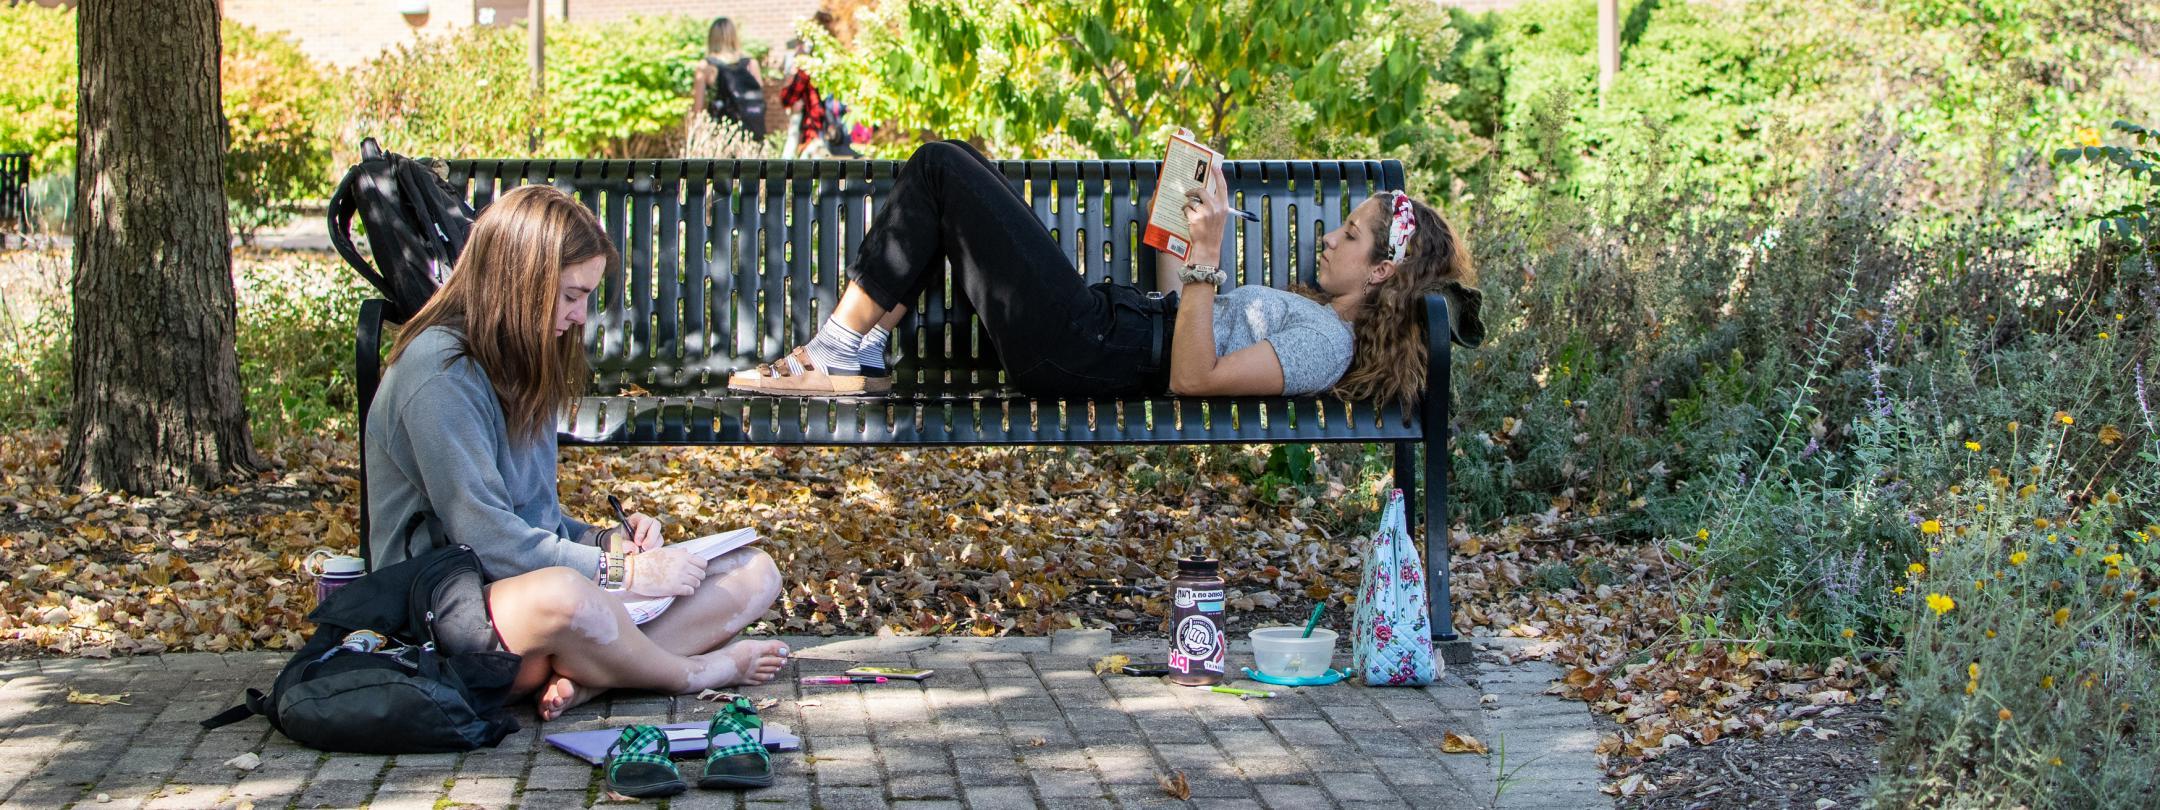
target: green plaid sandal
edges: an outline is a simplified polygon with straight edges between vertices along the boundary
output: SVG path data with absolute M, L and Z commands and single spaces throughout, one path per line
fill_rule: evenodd
M 669 758 L 670 745 L 663 731 L 652 725 L 641 724 L 628 727 L 610 747 L 604 764 L 606 789 L 623 796 L 637 798 L 670 796 L 684 792 L 688 788 L 680 772 Z
M 701 788 L 754 788 L 771 786 L 775 780 L 769 754 L 763 743 L 763 723 L 749 697 L 737 695 L 722 703 L 708 725 L 705 770 L 698 783 Z M 720 746 L 715 744 L 714 737 L 734 732 L 737 740 L 735 744 Z

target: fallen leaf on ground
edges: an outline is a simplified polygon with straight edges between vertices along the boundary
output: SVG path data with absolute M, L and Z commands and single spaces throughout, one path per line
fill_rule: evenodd
M 1116 672 L 1130 663 L 1129 657 L 1120 653 L 1103 657 L 1095 662 L 1093 668 L 1094 673 L 1098 675 Z
M 259 767 L 262 763 L 261 757 L 253 752 L 246 752 L 225 761 L 225 765 L 245 771 L 251 771 Z
M 1168 775 L 1158 775 L 1159 782 L 1165 793 L 1171 797 L 1182 801 L 1191 799 L 1191 789 L 1188 779 L 1182 771 L 1174 771 Z
M 1443 737 L 1441 748 L 1444 753 L 1470 753 L 1484 755 L 1489 753 L 1488 747 L 1476 738 L 1468 735 L 1462 735 L 1452 732 L 1446 732 Z
M 71 689 L 66 699 L 68 703 L 90 705 L 130 705 L 124 700 L 132 693 L 122 693 L 115 695 L 80 692 Z

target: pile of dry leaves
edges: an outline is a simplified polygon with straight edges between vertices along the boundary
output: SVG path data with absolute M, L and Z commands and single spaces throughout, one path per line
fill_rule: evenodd
M 1189 485 L 1139 487 L 1125 474 L 1135 461 L 1131 449 L 970 449 L 575 448 L 564 451 L 560 495 L 573 514 L 599 520 L 608 494 L 668 521 L 672 540 L 752 525 L 787 577 L 788 591 L 760 631 L 821 634 L 1039 634 L 1066 627 L 1111 627 L 1122 633 L 1157 633 L 1167 608 L 1160 587 L 1177 556 L 1201 552 L 1223 560 L 1232 591 L 1233 628 L 1300 620 L 1316 599 L 1329 601 L 1331 623 L 1346 618 L 1358 568 L 1347 538 L 1329 536 L 1334 500 L 1264 498 L 1234 475 L 1196 476 Z M 299 563 L 313 548 L 355 549 L 357 469 L 350 440 L 282 440 L 267 450 L 282 466 L 254 481 L 206 494 L 138 498 L 70 493 L 51 482 L 61 440 L 49 432 L 0 436 L 0 566 L 13 573 L 0 591 L 0 653 L 102 655 L 156 651 L 287 648 L 301 641 L 311 598 Z M 1767 657 L 1750 641 L 1696 638 L 1678 631 L 1673 565 L 1654 544 L 1613 543 L 1582 527 L 1548 519 L 1507 525 L 1487 534 L 1452 533 L 1458 628 L 1471 635 L 1534 638 L 1516 655 L 1554 660 L 1568 672 L 1554 692 L 1589 703 L 1617 724 L 1597 750 L 1623 795 L 1656 790 L 1637 768 L 1662 754 L 1733 737 L 1822 734 L 1816 720 L 1883 698 L 1882 673 L 1843 657 L 1812 667 Z M 1373 498 L 1378 482 L 1322 482 L 1336 496 Z

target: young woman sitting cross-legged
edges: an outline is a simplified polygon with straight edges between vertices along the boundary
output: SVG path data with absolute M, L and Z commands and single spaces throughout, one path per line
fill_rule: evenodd
M 745 547 L 708 561 L 662 543 L 661 522 L 644 514 L 629 514 L 626 525 L 603 530 L 566 516 L 557 498 L 557 415 L 576 399 L 586 374 L 583 328 L 591 292 L 607 274 L 621 272 L 621 258 L 594 216 L 568 195 L 547 186 L 525 186 L 502 196 L 480 215 L 449 282 L 400 330 L 365 428 L 372 561 L 384 567 L 442 540 L 474 548 L 493 581 L 486 587 L 488 606 L 500 646 L 524 657 L 516 688 L 538 694 L 539 714 L 549 720 L 607 688 L 626 687 L 677 693 L 769 681 L 787 661 L 781 642 L 738 637 L 773 605 L 781 589 L 780 573 L 766 553 Z M 671 606 L 642 626 L 633 622 L 624 603 L 653 597 L 677 597 Z

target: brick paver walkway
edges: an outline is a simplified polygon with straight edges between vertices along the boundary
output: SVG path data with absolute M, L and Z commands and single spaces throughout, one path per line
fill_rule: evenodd
M 1282 690 L 1277 698 L 1247 700 L 1142 678 L 1094 675 L 1089 665 L 1103 654 L 1157 655 L 1160 641 L 1117 641 L 1095 630 L 1041 638 L 797 638 L 785 681 L 747 691 L 781 701 L 765 713 L 806 737 L 804 751 L 776 754 L 777 786 L 744 794 L 693 790 L 668 802 L 671 808 L 815 806 L 821 808 L 1228 807 L 1609 807 L 1591 757 L 1595 736 L 1585 706 L 1541 695 L 1556 670 L 1543 664 L 1452 667 L 1443 683 L 1426 689 L 1376 689 L 1348 685 Z M 676 722 L 709 716 L 710 703 L 644 694 L 618 694 L 541 725 L 526 710 L 525 728 L 497 748 L 462 754 L 391 757 L 323 754 L 298 747 L 257 719 L 205 733 L 195 723 L 234 702 L 244 686 L 267 688 L 284 656 L 253 653 L 172 655 L 128 660 L 46 660 L 0 665 L 0 808 L 298 808 L 585 807 L 604 803 L 596 770 L 541 743 L 543 733 L 643 722 Z M 798 675 L 837 672 L 858 662 L 933 667 L 939 673 L 924 684 L 802 688 Z M 1477 736 L 1506 757 L 1440 753 L 1438 741 L 1446 731 Z M 69 704 L 69 691 L 129 695 L 125 705 Z M 1187 776 L 1190 803 L 1168 797 L 1157 778 L 1174 771 Z M 250 751 L 262 760 L 250 771 L 226 763 Z M 1232 665 L 1250 660 L 1234 647 Z

